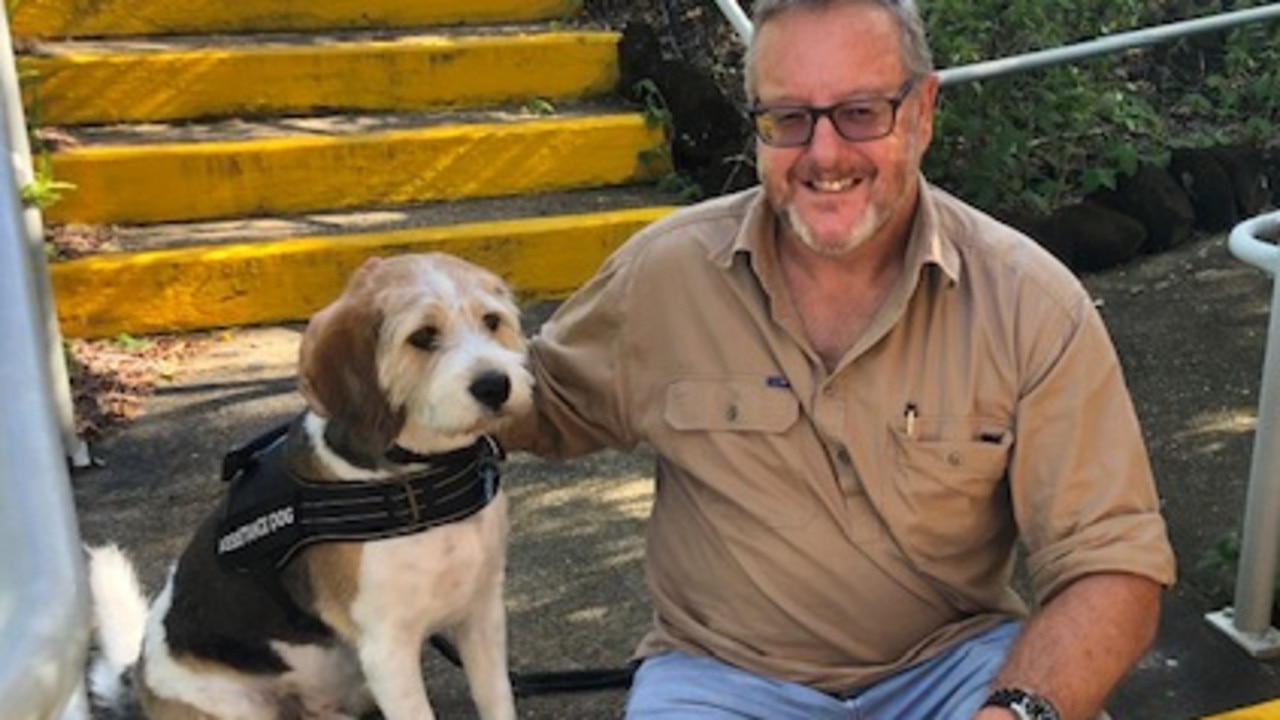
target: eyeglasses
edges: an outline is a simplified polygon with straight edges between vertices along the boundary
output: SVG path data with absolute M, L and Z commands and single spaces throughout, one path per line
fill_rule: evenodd
M 762 106 L 757 104 L 748 109 L 758 136 L 766 145 L 782 148 L 800 147 L 810 143 L 818 120 L 826 116 L 843 139 L 854 142 L 869 141 L 885 137 L 893 132 L 899 108 L 914 88 L 919 78 L 913 75 L 906 80 L 894 96 L 877 98 L 859 98 L 824 107 L 796 106 Z

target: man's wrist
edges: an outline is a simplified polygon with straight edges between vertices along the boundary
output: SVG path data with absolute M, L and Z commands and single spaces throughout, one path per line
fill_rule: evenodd
M 984 703 L 983 708 L 998 708 L 1006 710 L 1014 718 L 1018 720 L 1060 720 L 1061 716 L 1054 705 L 1046 698 L 1028 690 L 1016 687 L 1001 687 L 992 691 Z

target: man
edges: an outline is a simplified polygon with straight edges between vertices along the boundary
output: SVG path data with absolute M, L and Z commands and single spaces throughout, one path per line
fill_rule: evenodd
M 538 388 L 535 417 L 507 440 L 551 458 L 648 443 L 657 453 L 655 504 L 647 531 L 647 575 L 655 617 L 628 702 L 629 718 L 1091 719 L 1154 637 L 1161 589 L 1174 580 L 1174 564 L 1138 425 L 1107 332 L 1078 281 L 1033 242 L 926 183 L 918 169 L 931 138 L 938 83 L 917 12 L 910 0 L 756 0 L 756 36 L 746 64 L 762 187 L 683 209 L 636 235 L 546 324 L 532 346 Z M 1010 586 L 1014 545 L 1022 542 L 1037 611 L 1030 615 Z

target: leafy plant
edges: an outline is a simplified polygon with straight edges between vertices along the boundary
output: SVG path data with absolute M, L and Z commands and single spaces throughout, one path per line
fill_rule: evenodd
M 633 95 L 639 99 L 643 116 L 648 127 L 662 127 L 665 141 L 658 148 L 641 151 L 639 158 L 642 165 L 649 169 L 664 168 L 669 170 L 658 181 L 657 186 L 659 190 L 673 194 L 682 202 L 689 202 L 700 199 L 706 195 L 703 188 L 689 176 L 675 171 L 672 157 L 671 140 L 675 131 L 673 116 L 660 89 L 655 82 L 649 79 L 644 79 L 637 82 L 632 89 Z
M 536 97 L 528 99 L 524 104 L 524 111 L 529 114 L 540 116 L 547 116 L 556 114 L 556 108 L 552 102 L 545 98 Z
M 49 158 L 47 153 L 41 153 L 38 158 L 33 180 L 20 188 L 20 196 L 23 203 L 27 205 L 43 209 L 59 201 L 65 192 L 76 189 L 74 184 L 56 180 L 53 175 Z

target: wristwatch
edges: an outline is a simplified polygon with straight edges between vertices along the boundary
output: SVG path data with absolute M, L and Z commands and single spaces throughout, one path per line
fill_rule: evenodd
M 992 692 L 984 703 L 982 707 L 1000 707 L 1009 709 L 1021 720 L 1060 720 L 1060 715 L 1051 702 L 1043 697 L 1019 688 L 999 688 Z

